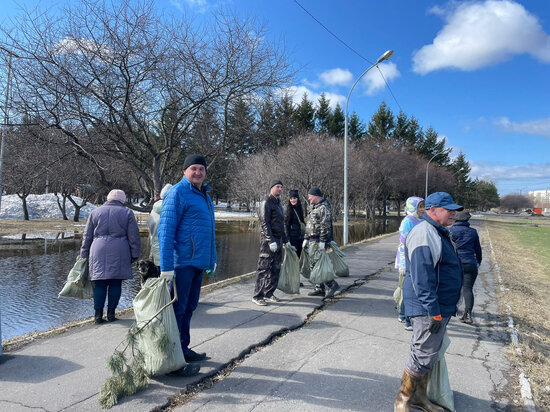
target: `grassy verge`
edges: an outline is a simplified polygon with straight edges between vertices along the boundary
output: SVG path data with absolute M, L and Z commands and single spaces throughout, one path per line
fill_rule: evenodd
M 491 239 L 497 263 L 500 268 L 500 273 L 505 290 L 499 292 L 499 301 L 502 313 L 506 313 L 506 305 L 510 306 L 519 338 L 519 352 L 514 348 L 509 351 L 510 362 L 517 367 L 521 366 L 531 382 L 535 403 L 537 410 L 550 410 L 550 226 L 548 221 L 532 222 L 525 222 L 498 220 L 490 220 L 485 223 Z

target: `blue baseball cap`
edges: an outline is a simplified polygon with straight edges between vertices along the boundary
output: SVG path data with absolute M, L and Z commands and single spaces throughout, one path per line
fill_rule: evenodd
M 463 207 L 454 203 L 454 201 L 450 194 L 443 192 L 436 192 L 429 195 L 425 201 L 425 207 L 428 208 L 432 206 L 435 207 L 442 207 L 449 210 L 455 210 L 459 211 L 463 210 Z

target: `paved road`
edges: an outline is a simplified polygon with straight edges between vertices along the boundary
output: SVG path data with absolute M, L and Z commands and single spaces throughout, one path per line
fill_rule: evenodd
M 392 298 L 397 276 L 392 267 L 398 237 L 393 234 L 346 249 L 351 277 L 338 280 L 346 291 L 338 298 L 325 304 L 317 297 L 305 296 L 312 286 L 304 287 L 301 295 L 289 296 L 278 293 L 285 301 L 260 308 L 251 302 L 253 280 L 248 280 L 204 294 L 192 321 L 192 345 L 196 351 L 206 351 L 211 359 L 202 363 L 201 375 L 193 378 L 164 377 L 152 379 L 147 390 L 121 400 L 113 411 L 145 411 L 168 404 L 168 399 L 195 382 L 210 383 L 210 378 L 236 360 L 238 364 L 213 386 L 174 408 L 178 411 L 261 410 L 282 410 L 319 411 L 330 410 L 391 411 L 406 360 L 411 336 L 397 320 Z M 104 362 L 124 336 L 133 319 L 129 317 L 115 323 L 97 326 L 89 325 L 35 342 L 0 358 L 0 410 L 98 411 L 98 390 L 108 375 Z M 508 402 L 502 395 L 509 366 L 503 355 L 507 340 L 503 324 L 498 320 L 494 282 L 488 262 L 484 261 L 476 287 L 475 324 L 470 326 L 453 320 L 448 331 L 452 342 L 446 355 L 457 411 L 480 411 L 503 410 Z

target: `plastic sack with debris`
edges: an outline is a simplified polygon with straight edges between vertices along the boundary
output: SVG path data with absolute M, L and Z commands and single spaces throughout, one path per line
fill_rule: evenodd
M 277 288 L 278 289 L 287 294 L 299 294 L 300 290 L 300 262 L 296 252 L 295 246 L 285 247 L 284 258 L 282 264 L 279 278 Z
M 309 253 L 307 249 L 308 248 L 303 248 L 300 256 L 299 263 L 300 274 L 306 278 L 306 279 L 310 279 L 311 270 L 310 266 Z
M 133 307 L 138 329 L 144 327 L 137 336 L 139 350 L 143 353 L 145 361 L 145 369 L 152 375 L 163 375 L 178 370 L 186 365 L 180 341 L 180 336 L 172 304 L 167 281 L 161 278 L 148 278 L 140 291 L 133 300 Z
M 78 256 L 74 265 L 68 275 L 64 286 L 59 293 L 58 297 L 69 297 L 81 299 L 89 299 L 93 298 L 93 285 L 89 278 L 88 259 Z
M 428 374 L 427 395 L 428 398 L 439 405 L 444 407 L 450 411 L 455 412 L 453 392 L 451 388 L 448 374 L 448 370 L 445 358 L 445 353 L 451 342 L 446 332 L 438 356 L 438 360 Z
M 311 275 L 309 281 L 313 284 L 319 284 L 327 282 L 334 280 L 335 276 L 333 265 L 330 258 L 325 250 L 319 250 L 317 243 L 315 243 L 309 247 L 310 256 L 310 260 L 315 262 L 313 269 L 311 271 Z
M 338 277 L 349 277 L 349 267 L 344 258 L 345 255 L 334 241 L 330 241 L 330 246 L 331 250 L 327 252 L 332 262 L 335 274 Z

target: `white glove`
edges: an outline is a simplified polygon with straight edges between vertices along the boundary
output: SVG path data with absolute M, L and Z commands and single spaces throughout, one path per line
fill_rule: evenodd
M 214 274 L 216 270 L 217 266 L 217 263 L 215 263 L 213 269 L 210 269 L 205 271 L 208 276 L 210 276 Z
M 399 268 L 399 275 L 405 276 L 406 272 L 406 268 Z
M 292 244 L 289 242 L 288 241 L 285 245 L 286 248 L 288 248 L 292 247 Z
M 308 245 L 309 241 L 308 239 L 304 239 L 303 243 L 302 244 L 302 248 L 306 248 Z
M 269 247 L 272 252 L 276 252 L 278 247 L 276 242 L 273 242 L 269 244 Z
M 165 271 L 161 272 L 161 274 L 160 278 L 164 279 L 170 282 L 174 277 L 174 272 L 173 270 L 171 271 Z
M 325 248 L 325 242 L 320 242 L 319 241 L 318 246 L 320 250 L 324 250 Z

